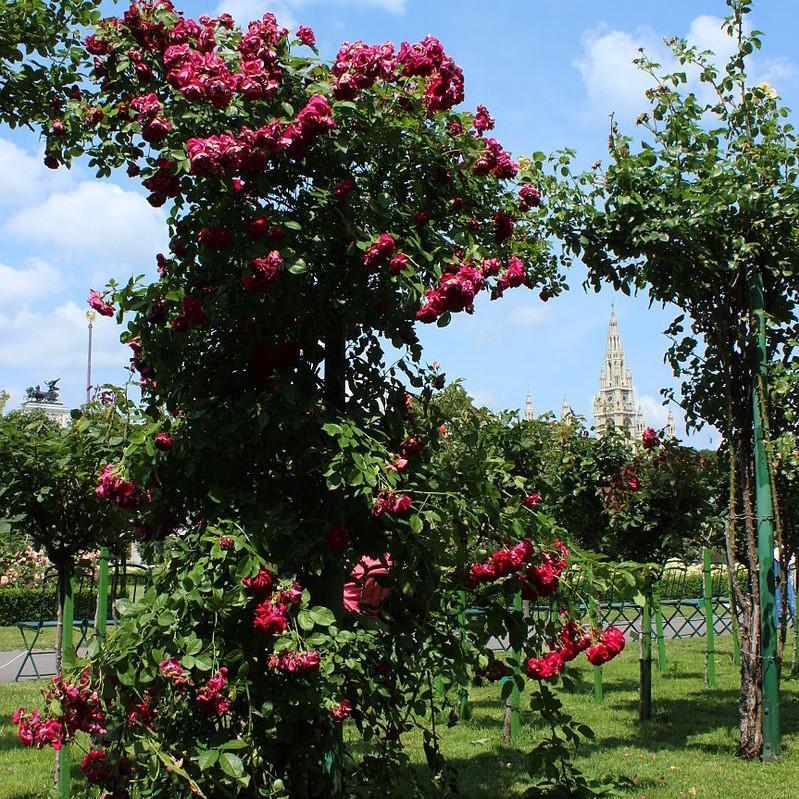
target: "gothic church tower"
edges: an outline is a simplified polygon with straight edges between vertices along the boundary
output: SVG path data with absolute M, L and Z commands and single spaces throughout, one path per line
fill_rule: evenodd
M 624 356 L 615 311 L 611 311 L 606 347 L 605 362 L 600 374 L 600 388 L 594 399 L 594 422 L 597 433 L 601 434 L 609 425 L 628 428 L 634 439 L 640 438 L 645 428 L 642 411 L 635 399 L 631 371 L 625 367 Z

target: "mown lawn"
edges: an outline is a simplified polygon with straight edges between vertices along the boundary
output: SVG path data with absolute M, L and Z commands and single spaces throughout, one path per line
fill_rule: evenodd
M 669 665 L 663 674 L 654 673 L 654 719 L 640 726 L 637 721 L 638 664 L 635 644 L 630 644 L 622 657 L 605 667 L 605 704 L 599 707 L 593 701 L 590 669 L 577 666 L 580 690 L 563 698 L 568 709 L 596 730 L 596 739 L 577 756 L 580 767 L 594 777 L 608 774 L 629 776 L 637 784 L 628 794 L 635 799 L 790 799 L 799 796 L 799 680 L 784 680 L 782 697 L 783 757 L 776 764 L 744 763 L 735 758 L 737 711 L 737 671 L 729 657 L 729 638 L 717 638 L 717 687 L 713 690 L 703 688 L 703 641 L 669 643 Z M 524 712 L 522 736 L 517 748 L 507 750 L 501 746 L 502 716 L 498 685 L 472 690 L 473 719 L 443 732 L 444 752 L 459 771 L 463 799 L 487 799 L 497 797 L 521 797 L 529 782 L 524 769 L 524 753 L 539 736 L 532 713 Z M 53 753 L 26 750 L 17 745 L 15 728 L 10 724 L 10 713 L 19 705 L 35 706 L 42 684 L 27 683 L 22 685 L 0 686 L 0 799 L 40 799 L 48 793 Z M 419 738 L 410 735 L 407 740 L 414 759 L 421 763 L 424 759 Z

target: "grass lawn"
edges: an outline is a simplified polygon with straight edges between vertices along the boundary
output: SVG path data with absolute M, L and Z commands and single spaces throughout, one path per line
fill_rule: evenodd
M 0 626 L 0 652 L 15 650 L 21 650 L 24 648 L 19 629 L 15 626 Z M 36 649 L 53 649 L 55 645 L 55 628 L 47 628 L 42 630 L 37 640 Z M 93 635 L 93 629 L 89 628 L 85 641 L 90 640 Z M 76 643 L 80 635 L 80 631 L 76 627 L 74 634 Z M 26 631 L 29 640 L 32 640 L 32 633 Z M 112 628 L 109 633 L 113 632 Z
M 717 689 L 703 688 L 703 640 L 669 642 L 669 667 L 660 675 L 655 668 L 653 683 L 654 719 L 640 726 L 637 721 L 638 664 L 635 644 L 630 644 L 623 655 L 604 668 L 605 703 L 600 707 L 593 702 L 591 669 L 580 666 L 574 668 L 580 678 L 578 693 L 563 696 L 567 708 L 596 731 L 597 739 L 578 756 L 578 765 L 591 776 L 610 774 L 630 776 L 637 784 L 629 795 L 635 799 L 790 799 L 799 796 L 799 681 L 784 680 L 782 700 L 783 758 L 774 764 L 744 763 L 735 758 L 737 719 L 737 669 L 729 660 L 729 638 L 717 638 Z M 471 691 L 473 719 L 443 732 L 443 751 L 459 771 L 463 799 L 493 799 L 497 797 L 521 797 L 528 783 L 524 768 L 524 754 L 539 735 L 533 714 L 524 712 L 521 739 L 517 748 L 507 750 L 501 746 L 502 715 L 498 685 Z M 16 743 L 16 730 L 10 723 L 10 714 L 17 705 L 37 706 L 41 684 L 0 685 L 0 799 L 42 799 L 49 789 L 53 752 L 25 750 Z M 419 736 L 407 736 L 413 759 L 424 762 Z
M 21 650 L 24 648 L 19 629 L 15 626 L 0 626 L 0 652 L 12 650 Z M 54 648 L 55 640 L 55 629 L 46 629 L 41 632 L 36 644 L 37 648 L 48 649 Z M 30 641 L 32 636 L 28 635 Z

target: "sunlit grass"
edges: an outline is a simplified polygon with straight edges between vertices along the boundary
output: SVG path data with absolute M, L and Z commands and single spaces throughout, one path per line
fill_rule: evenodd
M 625 775 L 637 783 L 629 796 L 658 799 L 791 799 L 799 795 L 799 681 L 783 680 L 782 699 L 783 757 L 777 763 L 743 763 L 736 758 L 738 669 L 730 662 L 730 638 L 717 638 L 717 687 L 712 690 L 703 687 L 704 660 L 702 639 L 668 643 L 669 664 L 661 675 L 655 668 L 653 684 L 654 712 L 652 721 L 640 725 L 637 720 L 638 663 L 635 644 L 629 645 L 621 657 L 604 668 L 605 703 L 600 706 L 593 701 L 591 669 L 580 665 L 572 667 L 578 678 L 578 691 L 563 696 L 568 710 L 595 730 L 597 738 L 576 757 L 581 768 L 592 776 Z M 471 690 L 473 718 L 450 729 L 441 729 L 444 753 L 458 770 L 461 794 L 466 799 L 521 796 L 530 782 L 524 768 L 524 756 L 541 734 L 534 715 L 525 710 L 519 744 L 508 750 L 501 745 L 503 712 L 498 685 Z M 9 716 L 18 705 L 38 706 L 42 682 L 0 686 L 0 799 L 41 799 L 47 795 L 52 775 L 53 752 L 23 749 L 19 744 Z M 408 735 L 406 741 L 416 762 L 424 762 L 420 737 Z

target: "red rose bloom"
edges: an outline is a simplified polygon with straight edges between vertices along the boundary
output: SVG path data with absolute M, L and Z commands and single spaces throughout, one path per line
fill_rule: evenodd
M 268 569 L 261 567 L 257 575 L 242 578 L 242 583 L 247 591 L 257 597 L 262 599 L 271 595 L 274 583 L 274 574 Z
M 313 30 L 309 27 L 300 25 L 297 30 L 297 39 L 302 44 L 310 47 L 314 47 L 316 43 L 315 35 Z
M 652 427 L 647 427 L 642 436 L 642 444 L 644 449 L 651 449 L 660 445 L 660 440 L 657 432 Z
M 334 197 L 338 199 L 346 199 L 354 189 L 355 185 L 353 180 L 348 178 L 349 179 L 344 179 L 338 182 L 334 188 L 333 193 Z
M 530 678 L 538 680 L 551 680 L 561 673 L 565 665 L 563 660 L 559 653 L 555 651 L 551 651 L 540 658 L 530 658 L 527 663 L 527 673 Z
M 87 299 L 88 304 L 102 316 L 112 317 L 115 312 L 114 306 L 104 301 L 95 289 L 91 289 L 88 300 Z
M 347 527 L 341 524 L 338 524 L 330 528 L 326 536 L 326 543 L 329 549 L 335 552 L 341 552 L 346 548 L 349 542 L 349 531 Z
M 522 499 L 522 505 L 527 508 L 533 510 L 537 507 L 540 502 L 540 496 L 538 492 L 534 491 Z
M 260 634 L 266 636 L 273 636 L 283 632 L 287 629 L 288 624 L 285 607 L 281 604 L 275 604 L 270 601 L 264 601 L 256 607 L 255 615 L 252 625 L 254 630 Z
M 162 452 L 169 451 L 173 445 L 173 439 L 165 432 L 159 432 L 155 438 L 155 445 L 156 449 Z

